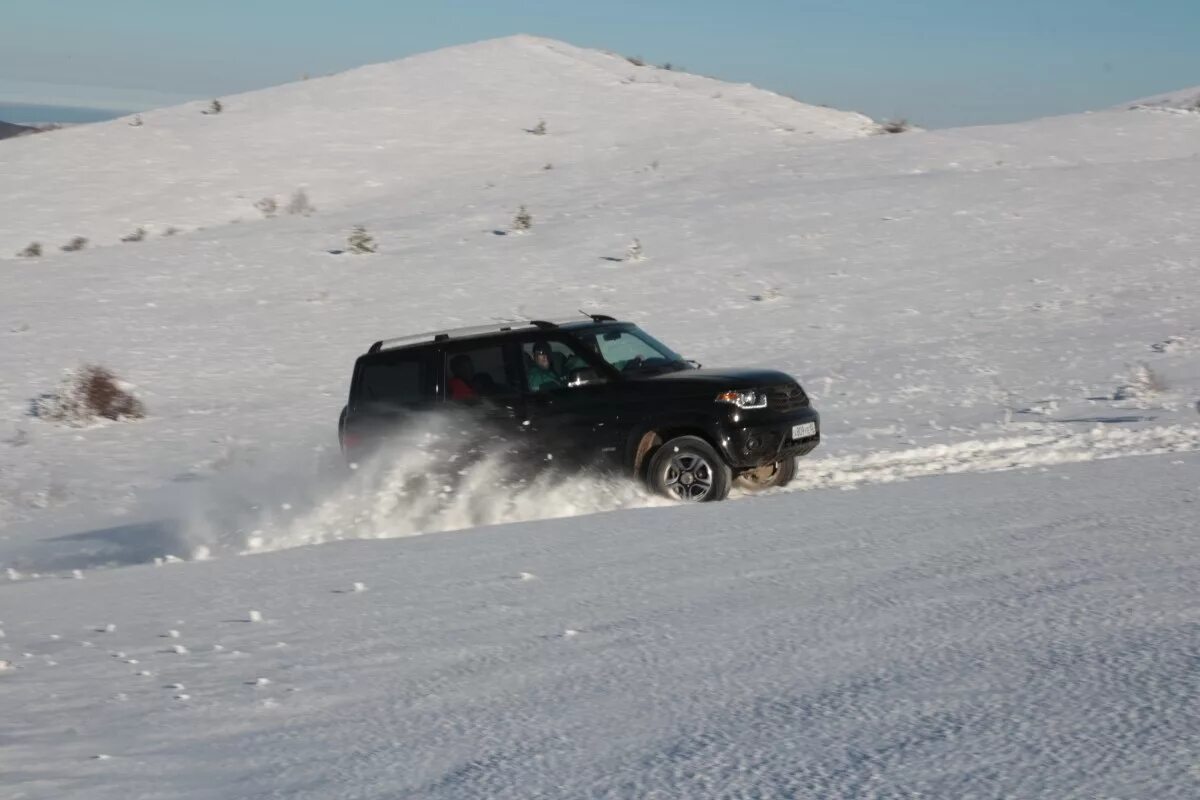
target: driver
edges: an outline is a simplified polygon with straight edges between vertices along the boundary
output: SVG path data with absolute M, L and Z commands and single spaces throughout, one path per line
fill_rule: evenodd
M 562 387 L 562 382 L 559 376 L 553 371 L 551 359 L 552 351 L 548 342 L 541 340 L 534 342 L 532 349 L 533 364 L 529 366 L 528 375 L 529 387 L 533 392 Z

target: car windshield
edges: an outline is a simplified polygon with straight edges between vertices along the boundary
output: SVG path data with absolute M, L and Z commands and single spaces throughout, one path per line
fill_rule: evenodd
M 615 330 L 587 332 L 578 335 L 584 344 L 609 364 L 622 373 L 651 374 L 691 369 L 691 365 L 679 355 L 640 329 L 630 327 Z

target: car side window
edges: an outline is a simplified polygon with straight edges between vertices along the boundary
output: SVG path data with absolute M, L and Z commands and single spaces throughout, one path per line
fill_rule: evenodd
M 427 359 L 418 354 L 407 355 L 374 360 L 364 364 L 361 371 L 358 396 L 363 405 L 416 405 L 430 400 L 430 372 Z
M 538 339 L 522 343 L 521 350 L 526 379 L 526 389 L 533 393 L 572 388 L 590 383 L 603 382 L 603 378 L 599 376 L 587 359 L 570 344 L 557 340 Z
M 495 343 L 482 346 L 456 348 L 445 352 L 445 396 L 448 401 L 469 402 L 490 397 L 505 397 L 517 394 L 520 386 L 517 375 L 506 360 L 504 344 Z

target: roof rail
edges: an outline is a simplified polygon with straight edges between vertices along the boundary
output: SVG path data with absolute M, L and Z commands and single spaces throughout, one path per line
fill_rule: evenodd
M 373 354 L 385 349 L 391 349 L 422 342 L 441 342 L 459 338 L 531 328 L 542 329 L 555 329 L 564 324 L 579 321 L 576 319 L 565 319 L 557 321 L 539 320 L 517 321 L 501 321 L 487 325 L 471 326 L 412 334 L 374 342 L 368 349 L 367 354 Z M 612 316 L 579 312 L 595 322 L 616 321 Z

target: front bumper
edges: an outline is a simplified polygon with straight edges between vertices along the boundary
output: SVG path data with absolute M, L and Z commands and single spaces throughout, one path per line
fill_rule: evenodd
M 749 424 L 749 420 L 744 419 L 723 424 L 719 433 L 719 444 L 726 462 L 735 470 L 754 469 L 786 459 L 805 455 L 817 447 L 820 441 L 820 425 L 819 414 L 810 407 L 783 418 Z M 793 439 L 791 435 L 794 426 L 811 421 L 816 424 L 817 434 L 800 439 Z

